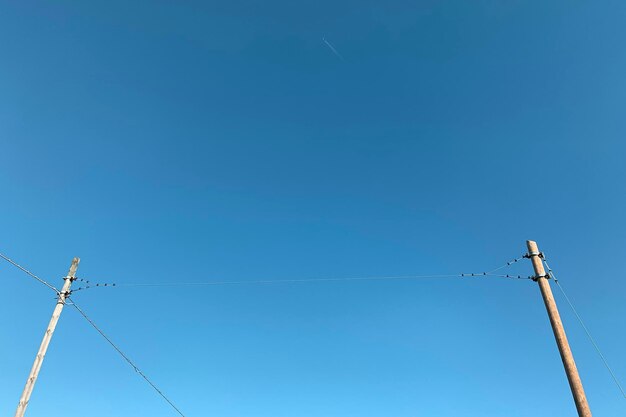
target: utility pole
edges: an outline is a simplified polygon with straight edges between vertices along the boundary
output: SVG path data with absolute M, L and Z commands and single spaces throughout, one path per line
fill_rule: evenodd
M 532 262 L 535 274 L 534 280 L 538 283 L 544 303 L 546 307 L 550 322 L 565 370 L 579 417 L 593 417 L 588 404 L 584 390 L 565 332 L 548 280 L 549 276 L 546 275 L 542 260 L 543 256 L 539 250 L 536 242 L 527 240 L 528 256 Z
M 68 274 L 64 279 L 65 281 L 61 291 L 58 295 L 57 303 L 55 307 L 50 321 L 42 341 L 19 402 L 15 415 L 15 417 L 23 417 L 27 407 L 47 350 L 66 300 L 70 293 L 70 289 L 72 282 L 76 279 L 75 276 L 80 260 L 79 258 L 74 258 L 70 268 Z

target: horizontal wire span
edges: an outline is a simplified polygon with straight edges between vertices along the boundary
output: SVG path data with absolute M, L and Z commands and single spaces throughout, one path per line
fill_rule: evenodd
M 250 280 L 226 281 L 187 282 L 143 283 L 116 284 L 116 287 L 134 287 L 139 286 L 143 287 L 150 286 L 199 286 L 222 285 L 260 284 L 300 283 L 315 282 L 355 281 L 391 280 L 395 280 L 427 278 L 439 278 L 460 277 L 460 274 L 451 274 L 447 275 L 442 274 L 438 275 L 426 275 L 404 276 L 354 277 L 320 278 L 284 279 Z
M 199 286 L 222 285 L 257 284 L 301 283 L 314 282 L 394 280 L 401 280 L 433 278 L 495 277 L 517 279 L 530 279 L 534 277 L 524 277 L 520 275 L 498 274 L 493 273 L 520 261 L 525 256 L 522 256 L 506 263 L 506 264 L 487 272 L 475 273 L 424 275 L 388 276 L 328 278 L 316 278 L 268 280 L 230 281 L 186 282 L 154 283 L 136 283 L 120 284 L 110 283 L 90 285 L 77 288 L 73 292 L 96 287 L 148 287 L 171 286 Z M 112 341 L 84 312 L 72 299 L 68 304 L 73 305 L 76 309 L 89 323 L 156 392 L 181 416 L 186 417 L 163 393 Z M 601 359 L 624 398 L 626 398 L 626 394 L 617 378 L 588 329 L 550 267 L 545 258 L 542 259 L 548 271 L 548 275 L 554 280 Z M 1 253 L 0 257 L 58 294 L 60 294 L 58 289 Z M 89 280 L 77 278 L 77 280 L 92 284 Z
M 236 285 L 257 284 L 278 284 L 301 283 L 329 282 L 346 281 L 373 281 L 396 280 L 426 279 L 431 278 L 465 278 L 492 277 L 528 280 L 532 278 L 519 275 L 502 274 L 480 273 L 465 273 L 461 274 L 433 275 L 398 276 L 368 277 L 321 278 L 299 279 L 256 280 L 234 281 L 218 281 L 196 282 L 174 282 L 152 283 L 144 283 L 110 284 L 106 287 L 111 288 L 124 287 L 157 287 L 188 286 Z M 73 291 L 79 291 L 95 287 L 81 287 Z M 105 287 L 101 284 L 100 287 Z
M 181 416 L 185 417 L 184 415 L 173 403 L 151 380 L 131 361 L 127 355 L 123 353 L 119 347 L 115 345 L 109 337 L 96 325 L 76 303 L 72 300 L 69 304 L 75 307 L 76 309 L 89 323 L 120 355 L 134 370 L 137 373 Z
M 319 278 L 284 279 L 222 281 L 190 282 L 139 283 L 93 283 L 89 280 L 77 277 L 76 281 L 83 282 L 87 285 L 73 289 L 72 292 L 82 291 L 88 289 L 106 287 L 154 287 L 177 286 L 202 286 L 225 285 L 268 284 L 308 283 L 321 282 L 356 281 L 373 281 L 396 280 L 426 279 L 431 278 L 452 278 L 479 277 L 484 276 L 517 279 L 530 279 L 530 277 L 523 277 L 519 275 L 501 274 L 494 274 L 493 272 L 498 271 L 511 265 L 524 258 L 520 257 L 508 262 L 501 266 L 487 272 L 475 273 L 447 274 L 419 275 L 389 276 L 353 277 Z M 2 258 L 46 286 L 59 294 L 59 290 L 47 282 L 1 253 L 0 254 Z
M 57 295 L 60 294 L 59 290 L 44 280 L 40 278 L 28 270 L 6 256 L 4 254 L 0 253 L 0 257 L 11 264 L 27 274 L 41 283 L 54 291 Z
M 432 278 L 468 278 L 491 277 L 530 280 L 532 278 L 519 275 L 480 273 L 466 273 L 462 274 L 434 275 L 398 276 L 376 277 L 357 277 L 335 278 L 288 279 L 264 280 L 226 281 L 188 282 L 137 283 L 133 283 L 109 284 L 108 286 L 100 285 L 99 288 L 139 287 L 156 287 L 195 286 L 197 287 L 206 286 L 260 284 L 278 284 L 301 283 L 329 282 L 350 281 L 371 281 L 400 280 L 425 279 Z M 90 287 L 79 287 L 74 291 L 81 291 L 96 287 L 92 286 Z
M 185 286 L 202 286 L 225 285 L 267 284 L 311 283 L 320 282 L 355 281 L 373 281 L 396 280 L 426 279 L 433 278 L 451 278 L 490 277 L 494 277 L 516 279 L 530 279 L 532 278 L 519 275 L 503 274 L 494 274 L 493 272 L 500 270 L 517 262 L 524 257 L 520 257 L 506 263 L 506 264 L 487 272 L 473 273 L 449 274 L 415 275 L 389 276 L 349 277 L 313 278 L 289 279 L 242 280 L 232 281 L 228 281 L 178 282 L 144 283 L 120 283 L 94 284 L 84 287 L 79 287 L 73 291 L 80 291 L 97 287 L 162 287 Z M 82 280 L 85 282 L 92 282 L 85 279 Z

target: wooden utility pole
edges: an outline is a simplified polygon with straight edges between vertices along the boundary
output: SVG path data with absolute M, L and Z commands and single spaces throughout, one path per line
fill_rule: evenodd
M 58 321 L 61 313 L 65 304 L 66 299 L 70 293 L 70 289 L 72 282 L 76 279 L 75 274 L 80 261 L 79 258 L 74 258 L 67 276 L 64 278 L 65 282 L 58 296 L 57 303 L 53 312 L 52 317 L 45 333 L 38 352 L 23 391 L 14 417 L 23 417 L 27 407 L 47 350 Z
M 538 283 L 544 303 L 546 307 L 551 325 L 565 370 L 579 417 L 591 417 L 592 414 L 588 404 L 584 390 L 565 332 L 549 283 L 542 261 L 542 255 L 538 248 L 537 243 L 531 240 L 527 241 L 528 255 L 532 262 L 535 274 L 534 280 Z

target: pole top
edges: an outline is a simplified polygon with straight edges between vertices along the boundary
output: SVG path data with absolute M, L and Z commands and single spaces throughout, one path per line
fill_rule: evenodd
M 531 240 L 527 240 L 526 242 L 529 253 L 538 252 L 539 252 L 537 243 L 536 242 Z
M 76 271 L 78 267 L 80 260 L 80 258 L 76 257 L 74 257 L 72 261 L 72 263 L 67 276 L 71 279 L 74 278 L 75 278 Z

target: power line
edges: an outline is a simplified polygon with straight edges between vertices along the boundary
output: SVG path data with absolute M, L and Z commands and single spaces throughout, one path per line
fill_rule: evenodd
M 560 290 L 580 324 L 605 366 L 621 393 L 624 398 L 626 398 L 626 394 L 621 385 L 619 381 L 606 360 L 599 347 L 571 301 L 567 295 L 550 267 L 544 257 L 543 261 L 546 266 L 549 276 L 552 277 L 555 283 Z
M 221 281 L 189 282 L 138 283 L 119 283 L 103 285 L 104 284 L 80 287 L 73 291 L 79 291 L 99 287 L 150 287 L 195 286 L 234 285 L 259 284 L 279 284 L 302 283 L 328 282 L 349 281 L 374 281 L 397 280 L 427 279 L 430 278 L 451 278 L 492 277 L 516 279 L 531 279 L 520 275 L 500 274 L 484 273 L 441 274 L 437 275 L 417 275 L 395 276 L 348 277 L 326 278 L 279 279 L 255 280 Z
M 508 274 L 494 274 L 494 273 L 515 263 L 524 258 L 523 256 L 510 261 L 499 267 L 486 272 L 472 273 L 448 274 L 414 275 L 384 276 L 346 277 L 310 278 L 281 279 L 242 280 L 232 281 L 224 280 L 214 281 L 186 282 L 136 283 L 98 283 L 94 284 L 89 280 L 78 277 L 78 280 L 86 283 L 87 285 L 75 289 L 74 292 L 99 287 L 147 287 L 198 286 L 230 285 L 263 284 L 279 284 L 302 283 L 328 282 L 349 281 L 373 281 L 396 280 L 428 279 L 431 278 L 457 278 L 480 277 L 494 277 L 516 279 L 530 279 L 530 277 Z
M 323 278 L 278 279 L 252 280 L 224 281 L 186 282 L 141 283 L 116 284 L 116 287 L 137 287 L 182 286 L 200 286 L 223 285 L 261 284 L 302 283 L 327 282 L 346 281 L 363 281 L 386 280 L 397 280 L 427 278 L 439 278 L 460 277 L 460 274 L 440 274 L 438 275 L 418 275 L 396 276 L 382 276 L 360 277 L 345 277 Z
M 499 267 L 492 270 L 487 273 L 490 274 L 494 272 L 507 267 L 525 258 L 525 256 L 521 256 L 521 257 L 514 259 Z
M 27 274 L 38 281 L 54 291 L 57 295 L 59 294 L 59 290 L 44 280 L 40 278 L 28 270 L 6 256 L 4 254 L 0 253 L 0 257 Z
M 180 416 L 185 417 L 184 415 L 173 403 L 151 380 L 131 361 L 127 355 L 122 352 L 120 348 L 115 345 L 112 341 L 85 313 L 72 299 L 71 305 L 73 305 L 76 309 L 89 323 L 122 357 L 134 370 L 137 373 L 174 409 Z

